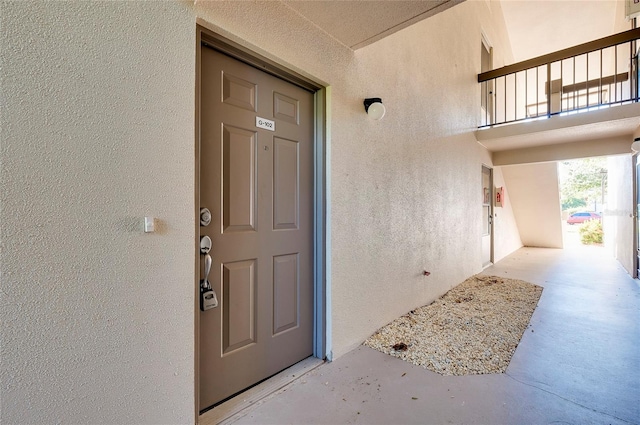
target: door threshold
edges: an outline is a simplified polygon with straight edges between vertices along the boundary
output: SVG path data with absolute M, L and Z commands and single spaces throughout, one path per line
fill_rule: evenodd
M 230 424 L 246 414 L 245 410 L 254 405 L 261 400 L 281 389 L 317 367 L 324 363 L 324 360 L 313 357 L 309 357 L 299 362 L 257 385 L 229 400 L 200 415 L 198 422 L 201 425 Z

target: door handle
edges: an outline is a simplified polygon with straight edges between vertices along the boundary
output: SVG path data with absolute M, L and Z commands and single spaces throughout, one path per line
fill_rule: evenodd
M 205 235 L 200 238 L 200 253 L 204 255 L 204 270 L 203 279 L 200 280 L 200 307 L 203 312 L 218 306 L 218 301 L 216 292 L 212 288 L 208 279 L 211 269 L 212 263 L 212 259 L 209 253 L 212 246 L 212 241 L 210 237 Z
M 216 292 L 212 288 L 210 283 L 208 279 L 210 272 L 212 264 L 212 259 L 208 252 L 205 256 L 204 273 L 203 278 L 200 282 L 200 307 L 202 311 L 206 311 L 210 309 L 214 308 L 218 306 L 218 301 Z
M 211 286 L 209 282 L 209 274 L 211 271 L 211 256 L 208 254 L 204 254 L 204 278 L 200 282 L 200 310 L 205 311 L 209 310 L 218 306 L 218 296 Z
M 209 287 L 210 287 L 210 283 L 209 283 L 208 279 L 211 269 L 212 263 L 212 259 L 210 255 L 209 254 L 205 254 L 205 260 L 204 269 L 203 282 L 204 286 Z

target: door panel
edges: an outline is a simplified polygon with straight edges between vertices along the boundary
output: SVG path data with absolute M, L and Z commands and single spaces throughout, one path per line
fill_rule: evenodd
M 201 207 L 208 207 L 212 213 L 212 224 L 201 228 L 201 235 L 211 236 L 213 265 L 209 280 L 218 297 L 220 306 L 200 314 L 200 410 L 205 409 L 311 355 L 313 350 L 313 93 L 203 46 L 201 51 L 200 184 Z M 257 118 L 274 121 L 275 131 L 256 127 Z
M 274 175 L 273 179 L 274 183 L 274 221 L 273 225 L 274 229 L 296 229 L 298 222 L 298 186 L 299 176 L 298 153 L 298 142 L 278 138 L 274 138 Z
M 256 342 L 256 314 L 257 304 L 255 299 L 256 293 L 255 260 L 223 264 L 222 289 L 222 314 L 223 354 L 226 355 L 235 350 Z
M 256 152 L 257 132 L 224 125 L 223 130 L 222 162 L 223 186 L 223 232 L 255 230 L 256 202 L 257 193 L 256 188 L 257 169 Z
M 298 322 L 299 307 L 298 296 L 299 281 L 298 274 L 298 254 L 292 254 L 274 257 L 274 315 L 273 333 L 274 335 L 297 326 Z
M 222 96 L 223 102 L 232 105 L 254 112 L 256 111 L 257 99 L 257 88 L 256 84 L 238 77 L 222 72 L 223 86 Z
M 299 115 L 298 111 L 299 107 L 299 103 L 297 100 L 280 93 L 274 93 L 274 117 L 278 119 L 283 120 L 295 124 L 299 124 Z

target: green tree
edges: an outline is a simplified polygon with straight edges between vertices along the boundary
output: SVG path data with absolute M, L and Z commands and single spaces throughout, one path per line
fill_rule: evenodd
M 562 209 L 563 211 L 569 209 L 574 209 L 582 207 L 586 207 L 586 201 L 583 199 L 572 197 L 571 198 L 565 199 L 562 200 Z
M 606 157 L 597 157 L 584 159 L 567 161 L 563 161 L 559 163 L 560 180 L 560 189 L 562 205 L 562 210 L 584 206 L 587 209 L 601 209 L 606 192 L 607 176 L 607 172 Z

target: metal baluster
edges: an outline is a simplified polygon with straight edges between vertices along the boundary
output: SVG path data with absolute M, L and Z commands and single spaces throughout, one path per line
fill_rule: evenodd
M 495 101 L 498 100 L 497 92 L 498 88 L 498 79 L 494 77 L 493 82 L 493 122 L 497 122 L 498 120 L 498 102 Z
M 524 118 L 527 118 L 528 116 L 528 105 L 527 107 L 528 101 L 528 70 L 525 70 L 525 93 L 524 112 Z
M 540 66 L 536 67 L 536 117 L 540 116 L 539 115 L 539 67 Z
M 560 63 L 560 90 L 559 94 L 560 98 L 560 111 L 561 113 L 564 109 L 563 104 L 562 94 L 562 90 L 563 70 L 563 60 L 561 60 Z
M 516 120 L 518 119 L 517 110 L 517 72 L 513 74 L 514 76 L 514 120 Z
M 618 46 L 617 44 L 613 47 L 614 55 L 614 59 L 616 62 L 615 66 L 615 70 L 613 74 L 613 88 L 615 95 L 615 99 L 617 103 L 618 99 Z
M 547 117 L 551 117 L 551 63 L 547 64 L 547 81 L 546 85 L 547 89 Z
M 589 74 L 589 53 L 587 53 L 586 56 L 586 83 L 585 81 L 586 89 L 586 105 L 588 108 L 589 104 L 589 92 L 588 88 Z
M 629 58 L 630 64 L 629 68 L 629 72 L 630 74 L 634 71 L 633 60 L 634 55 L 633 46 L 633 42 L 629 42 L 630 51 Z M 634 97 L 637 90 L 635 86 L 634 85 L 634 81 L 637 83 L 636 79 L 631 75 L 629 75 L 630 87 L 630 91 L 629 96 L 630 98 Z
M 575 89 L 579 86 L 576 86 L 576 58 L 574 55 L 573 60 L 573 109 L 578 109 L 576 96 L 577 90 Z
M 600 76 L 599 81 L 600 81 L 599 85 L 598 94 L 598 104 L 602 106 L 603 101 L 602 96 L 602 83 L 603 63 L 602 65 L 603 60 L 602 49 L 600 49 Z
M 505 76 L 504 79 L 504 122 L 507 122 L 507 84 L 506 79 L 507 81 L 507 76 Z

